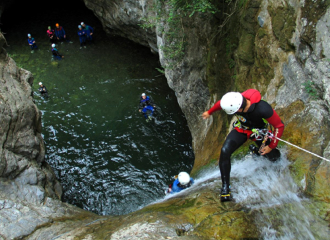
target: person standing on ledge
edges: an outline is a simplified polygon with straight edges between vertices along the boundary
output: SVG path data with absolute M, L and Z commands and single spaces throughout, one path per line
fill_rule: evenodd
M 55 43 L 56 41 L 55 37 L 55 33 L 54 29 L 51 29 L 51 26 L 48 26 L 47 34 L 49 38 L 51 43 Z
M 145 117 L 147 122 L 152 119 L 152 115 L 154 111 L 155 105 L 153 103 L 152 99 L 144 93 L 142 93 L 140 100 L 139 108 L 139 112 L 143 112 L 144 117 Z M 147 112 L 152 112 L 148 115 L 147 116 Z
M 80 43 L 80 49 L 82 49 L 82 47 L 86 48 L 86 35 L 85 31 L 80 24 L 79 26 L 78 24 L 78 32 L 77 32 L 79 37 Z
M 73 42 L 69 40 L 63 27 L 61 26 L 57 23 L 55 25 L 55 33 L 57 40 L 61 41 L 62 44 L 64 40 L 67 42 L 71 43 Z
M 232 199 L 230 187 L 231 155 L 237 149 L 248 139 L 254 140 L 261 149 L 258 152 L 270 160 L 275 161 L 280 157 L 280 153 L 277 148 L 278 141 L 275 137 L 281 138 L 284 129 L 284 125 L 279 116 L 266 101 L 261 100 L 261 95 L 259 91 L 254 89 L 249 89 L 242 93 L 236 92 L 228 92 L 212 107 L 201 115 L 205 119 L 209 118 L 214 112 L 222 109 L 229 115 L 235 114 L 238 119 L 234 124 L 234 128 L 228 135 L 222 147 L 219 161 L 219 165 L 222 182 L 221 194 L 221 202 L 228 201 Z M 274 138 L 272 140 L 268 139 L 263 145 L 263 139 L 255 139 L 253 136 L 253 129 L 265 129 L 267 126 L 267 122 L 274 128 L 273 131 Z M 255 154 L 257 148 L 254 144 L 249 147 Z
M 190 175 L 186 172 L 180 172 L 179 174 L 173 183 L 174 184 L 170 184 L 168 189 L 167 192 L 168 193 L 176 193 L 181 191 L 189 187 L 194 183 L 194 179 L 190 177 Z
M 26 35 L 28 36 L 28 43 L 31 49 L 31 53 L 34 53 L 34 49 L 38 49 L 38 48 L 37 46 L 34 38 L 32 38 L 31 34 Z
M 85 31 L 86 35 L 87 41 L 91 43 L 93 42 L 93 36 L 94 30 L 91 26 L 87 25 L 83 22 L 81 22 L 81 25 Z

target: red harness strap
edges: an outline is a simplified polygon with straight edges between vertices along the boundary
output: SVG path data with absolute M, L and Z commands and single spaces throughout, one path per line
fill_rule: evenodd
M 250 137 L 253 132 L 251 131 L 253 130 L 238 128 L 239 127 L 235 127 L 235 130 L 238 132 L 243 133 L 247 135 L 247 139 L 250 139 Z M 251 139 L 251 140 L 255 141 L 255 139 Z

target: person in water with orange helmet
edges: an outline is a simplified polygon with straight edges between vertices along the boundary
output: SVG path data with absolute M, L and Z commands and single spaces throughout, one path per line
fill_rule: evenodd
M 227 114 L 231 115 L 235 114 L 239 120 L 234 123 L 234 128 L 228 135 L 222 147 L 219 161 L 219 165 L 222 182 L 221 194 L 221 201 L 229 201 L 232 199 L 230 187 L 230 179 L 231 163 L 230 159 L 233 152 L 237 149 L 248 139 L 254 140 L 258 146 L 250 145 L 250 149 L 253 153 L 262 155 L 272 161 L 276 161 L 280 157 L 280 153 L 277 148 L 278 141 L 276 137 L 280 138 L 282 136 L 284 129 L 284 124 L 273 108 L 265 101 L 261 100 L 261 95 L 259 91 L 254 89 L 249 89 L 242 93 L 236 92 L 229 92 L 227 93 L 207 111 L 202 114 L 203 119 L 209 118 L 213 113 L 220 110 L 224 110 Z M 273 139 L 268 138 L 267 141 L 262 141 L 265 139 L 256 139 L 255 135 L 253 130 L 260 129 L 266 129 L 268 122 L 273 128 Z

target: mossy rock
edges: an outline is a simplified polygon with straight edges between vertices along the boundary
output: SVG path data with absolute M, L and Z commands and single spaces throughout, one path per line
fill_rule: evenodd
M 278 39 L 280 47 L 285 51 L 290 51 L 294 49 L 294 45 L 290 42 L 296 27 L 296 14 L 294 8 L 288 5 L 285 7 L 272 8 L 271 6 L 268 6 L 268 10 L 271 16 L 272 25 L 274 34 L 277 39 Z
M 268 35 L 267 30 L 263 28 L 259 28 L 257 34 L 258 38 L 261 39 Z
M 252 64 L 254 63 L 254 44 L 255 36 L 244 31 L 240 38 L 239 45 L 237 50 L 237 54 L 238 58 L 247 63 Z

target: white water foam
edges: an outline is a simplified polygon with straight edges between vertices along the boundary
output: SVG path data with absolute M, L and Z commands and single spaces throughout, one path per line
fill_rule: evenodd
M 285 240 L 290 239 L 329 239 L 329 229 L 325 221 L 320 218 L 317 213 L 311 211 L 308 205 L 312 205 L 312 200 L 306 198 L 300 197 L 301 193 L 291 177 L 289 169 L 290 162 L 286 158 L 284 149 L 282 149 L 282 157 L 277 162 L 273 163 L 262 157 L 253 157 L 249 155 L 241 159 L 232 162 L 231 175 L 231 182 L 232 192 L 235 202 L 249 209 L 255 214 L 256 224 L 259 228 L 262 239 L 281 239 Z M 189 191 L 196 191 L 205 185 L 207 180 L 214 179 L 220 182 L 220 172 L 218 168 L 207 169 L 195 179 L 195 184 L 189 188 L 179 193 L 167 195 L 164 199 L 161 199 L 155 202 L 161 202 L 169 198 L 176 197 Z

